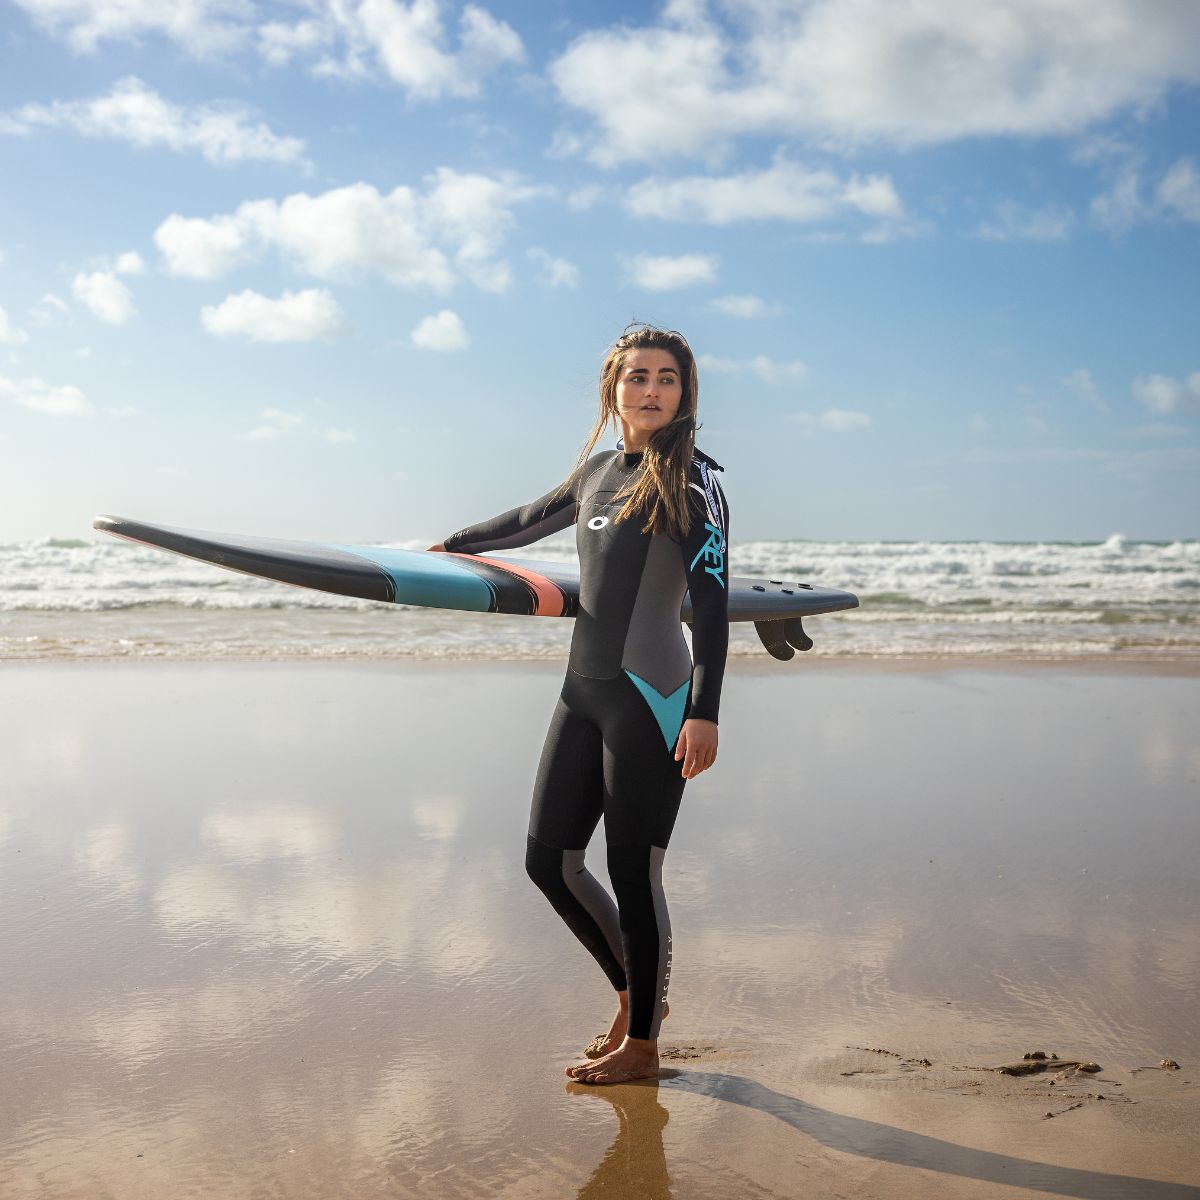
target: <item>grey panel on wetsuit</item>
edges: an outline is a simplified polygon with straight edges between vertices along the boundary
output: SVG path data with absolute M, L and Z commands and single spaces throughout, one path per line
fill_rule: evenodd
M 659 939 L 659 955 L 654 1010 L 649 1038 L 658 1038 L 669 985 L 672 959 L 672 931 L 662 881 L 662 872 L 666 849 L 652 846 L 650 854 L 650 884 Z
M 620 453 L 594 473 L 581 493 L 577 527 L 577 544 L 580 560 L 580 595 L 569 659 L 570 668 L 588 678 L 611 679 L 621 674 L 626 632 L 637 596 L 633 583 L 641 577 L 651 539 L 641 533 L 644 517 L 615 521 L 616 516 L 625 503 L 625 497 L 614 501 L 614 496 L 633 472 Z
M 612 899 L 604 888 L 585 866 L 585 850 L 563 850 L 562 877 L 568 889 L 599 927 L 616 961 L 621 964 L 623 957 L 618 911 Z
M 691 527 L 681 539 L 643 533 L 644 516 L 617 521 L 627 497 L 618 495 L 641 469 L 642 455 L 618 451 L 595 454 L 569 480 L 569 496 L 554 498 L 554 493 L 447 538 L 446 549 L 474 551 L 524 544 L 575 521 L 580 564 L 578 597 L 568 667 L 583 678 L 610 680 L 627 673 L 643 692 L 670 745 L 673 716 L 665 722 L 659 701 L 692 682 L 686 713 L 716 721 L 728 639 L 727 509 L 720 487 L 707 471 L 711 460 L 698 451 L 689 468 Z M 680 624 L 680 607 L 688 596 L 693 634 L 690 652 Z
M 690 679 L 693 665 L 678 615 L 687 585 L 680 544 L 664 534 L 651 538 L 626 635 L 621 665 L 655 687 L 662 695 L 669 695 Z

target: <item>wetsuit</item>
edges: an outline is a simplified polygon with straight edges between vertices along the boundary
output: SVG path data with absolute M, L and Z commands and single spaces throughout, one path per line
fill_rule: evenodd
M 642 453 L 598 452 L 574 472 L 562 495 L 550 494 L 444 539 L 448 551 L 475 553 L 523 546 L 576 523 L 580 566 L 580 597 L 564 684 L 549 727 L 536 778 L 527 846 L 527 872 L 619 991 L 629 988 L 629 1036 L 657 1038 L 670 974 L 671 930 L 661 880 L 662 863 L 686 783 L 673 753 L 684 720 L 695 717 L 716 722 L 728 643 L 727 503 L 714 473 L 723 468 L 697 450 L 689 472 L 690 530 L 682 539 L 641 533 L 644 518 L 612 520 L 626 500 L 612 498 L 641 468 Z M 608 866 L 617 904 L 584 865 L 585 848 L 603 815 Z M 691 656 L 682 632 L 680 607 L 689 590 L 693 609 Z

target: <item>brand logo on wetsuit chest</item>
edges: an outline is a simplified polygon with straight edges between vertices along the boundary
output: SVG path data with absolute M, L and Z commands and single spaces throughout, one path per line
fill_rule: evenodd
M 604 515 L 600 515 L 592 518 L 587 522 L 588 528 L 594 530 L 598 530 L 606 526 L 609 522 L 609 517 Z
M 724 566 L 723 541 L 720 531 L 712 524 L 706 520 L 705 527 L 709 535 L 707 541 L 693 560 L 689 569 L 693 569 L 701 559 L 705 559 L 704 571 L 715 577 L 722 587 L 725 586 L 722 577 Z

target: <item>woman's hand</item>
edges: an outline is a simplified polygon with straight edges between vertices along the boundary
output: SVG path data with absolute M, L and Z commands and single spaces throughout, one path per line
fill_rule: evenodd
M 432 551 L 437 552 L 447 552 L 443 543 L 437 543 L 426 548 L 428 552 Z
M 682 775 L 684 779 L 689 779 L 712 765 L 716 758 L 718 739 L 718 727 L 716 723 L 705 719 L 693 718 L 685 721 L 682 727 L 675 750 L 674 757 L 676 761 L 684 760 Z

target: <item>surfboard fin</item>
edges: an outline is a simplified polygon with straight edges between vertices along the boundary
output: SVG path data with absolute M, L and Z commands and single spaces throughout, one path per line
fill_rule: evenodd
M 786 618 L 782 623 L 786 640 L 792 646 L 801 651 L 809 651 L 813 646 L 813 641 L 804 631 L 801 617 Z
M 764 646 L 772 656 L 782 661 L 787 661 L 794 657 L 796 650 L 807 651 L 813 647 L 813 640 L 805 633 L 800 617 L 782 620 L 764 621 L 755 621 L 755 628 Z
M 794 657 L 795 651 L 785 638 L 782 621 L 755 621 L 754 625 L 762 643 L 768 652 L 774 657 L 782 661 L 787 661 Z

